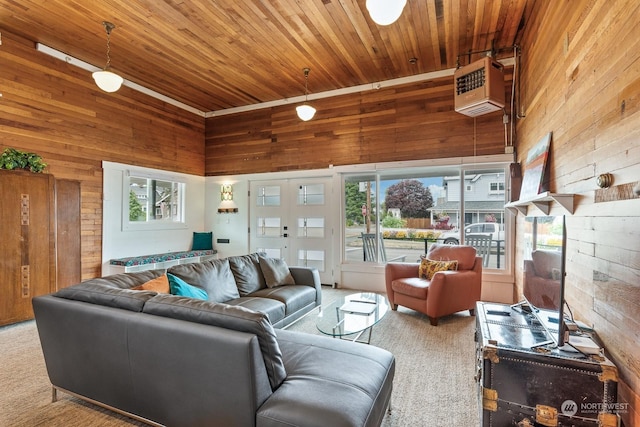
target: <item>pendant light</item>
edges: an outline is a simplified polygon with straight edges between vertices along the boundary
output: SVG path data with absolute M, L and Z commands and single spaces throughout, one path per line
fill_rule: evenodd
M 366 7 L 373 21 L 379 25 L 389 25 L 395 22 L 401 15 L 406 4 L 406 0 L 366 0 Z
M 296 107 L 297 114 L 300 119 L 304 121 L 308 121 L 312 119 L 316 112 L 316 109 L 307 103 L 308 95 L 308 77 L 310 70 L 309 68 L 304 68 L 303 70 L 305 78 L 305 102 L 302 104 Z
M 110 33 L 115 28 L 114 24 L 103 20 L 103 24 L 107 35 L 107 61 L 104 70 L 100 71 L 94 72 L 92 76 L 97 86 L 105 92 L 114 92 L 120 89 L 123 82 L 123 78 L 107 69 L 110 67 Z

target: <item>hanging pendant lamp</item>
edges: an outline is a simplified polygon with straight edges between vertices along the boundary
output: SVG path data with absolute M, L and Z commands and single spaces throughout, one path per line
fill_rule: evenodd
M 107 60 L 105 68 L 101 71 L 94 72 L 92 76 L 97 86 L 105 92 L 113 92 L 118 91 L 124 81 L 122 77 L 108 70 L 110 66 L 110 33 L 115 27 L 115 25 L 106 21 L 102 21 L 107 35 Z
M 401 15 L 406 4 L 406 0 L 366 0 L 366 7 L 373 21 L 379 25 L 389 25 L 396 21 Z
M 316 109 L 310 105 L 309 105 L 307 101 L 308 97 L 308 77 L 310 70 L 309 68 L 304 68 L 303 70 L 305 78 L 305 102 L 302 104 L 296 107 L 296 111 L 299 118 L 304 121 L 308 121 L 312 119 L 316 113 Z

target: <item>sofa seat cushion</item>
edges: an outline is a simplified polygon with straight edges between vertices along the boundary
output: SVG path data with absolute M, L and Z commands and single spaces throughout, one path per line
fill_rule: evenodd
M 243 307 L 255 311 L 261 312 L 267 314 L 272 325 L 274 325 L 281 321 L 285 316 L 285 304 L 282 302 L 274 299 L 266 298 L 258 298 L 248 296 L 250 297 L 242 297 L 225 302 L 226 304 Z
M 266 287 L 266 283 L 259 262 L 259 256 L 262 254 L 254 253 L 253 254 L 238 256 L 233 256 L 228 258 L 231 270 L 233 274 L 237 288 L 239 292 L 240 296 L 245 296 L 253 292 Z
M 185 297 L 181 297 L 172 295 L 158 294 L 146 302 L 142 312 L 150 314 L 220 327 L 253 334 L 257 336 L 272 390 L 278 388 L 286 376 L 286 372 L 281 353 L 274 330 L 266 314 L 250 310 L 243 307 L 216 303 Z
M 426 300 L 430 283 L 430 281 L 416 277 L 412 277 L 408 278 L 400 278 L 392 281 L 391 286 L 394 292 L 419 299 Z
M 328 426 L 379 426 L 385 414 L 391 393 L 392 383 L 395 371 L 395 360 L 390 352 L 373 346 L 355 345 L 349 342 L 325 337 L 283 330 L 276 330 L 277 338 L 283 354 L 287 377 L 280 387 L 257 411 L 256 425 L 261 427 L 281 425 Z
M 309 286 L 303 285 L 284 285 L 278 287 L 261 289 L 249 295 L 249 296 L 254 297 L 267 298 L 276 300 L 282 302 L 285 306 L 285 315 L 287 316 L 311 304 L 315 304 L 316 300 L 316 289 Z
M 203 289 L 207 292 L 209 301 L 221 303 L 236 298 L 240 296 L 227 258 L 221 260 L 211 260 L 199 263 L 193 263 L 178 265 L 169 268 L 167 272 L 181 279 L 189 284 Z

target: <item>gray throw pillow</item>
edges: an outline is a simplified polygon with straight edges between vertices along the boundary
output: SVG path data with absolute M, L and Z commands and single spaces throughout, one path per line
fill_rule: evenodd
M 231 270 L 233 274 L 240 296 L 245 296 L 266 287 L 265 280 L 259 264 L 259 253 L 253 253 L 253 254 L 238 256 L 232 256 L 228 258 Z
M 191 263 L 172 266 L 167 272 L 176 276 L 189 284 L 203 289 L 207 292 L 209 301 L 221 303 L 237 298 L 240 296 L 232 273 L 227 259 L 221 260 L 212 260 L 199 263 Z
M 285 261 L 281 259 L 273 258 L 259 257 L 260 266 L 266 282 L 267 287 L 271 288 L 283 285 L 294 285 L 295 281 Z

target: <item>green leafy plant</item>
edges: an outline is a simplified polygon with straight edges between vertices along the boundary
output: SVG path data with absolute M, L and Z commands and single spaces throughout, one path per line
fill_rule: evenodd
M 390 215 L 388 215 L 383 218 L 382 222 L 382 226 L 386 228 L 402 228 L 406 226 L 406 221 L 403 220 L 399 218 L 394 217 Z
M 15 169 L 26 169 L 37 174 L 43 172 L 47 165 L 43 160 L 41 156 L 34 153 L 25 152 L 11 148 L 6 148 L 0 156 L 0 169 L 14 170 Z

